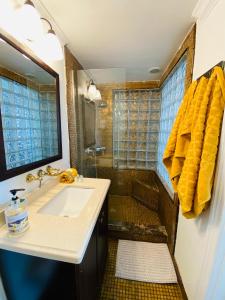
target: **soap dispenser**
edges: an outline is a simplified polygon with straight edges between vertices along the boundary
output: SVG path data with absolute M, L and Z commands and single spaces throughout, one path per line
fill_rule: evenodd
M 24 204 L 24 200 L 20 201 L 22 200 L 17 196 L 17 192 L 26 190 L 24 189 L 14 189 L 9 191 L 12 195 L 11 201 L 9 205 L 5 210 L 5 218 L 8 229 L 10 235 L 16 235 L 21 233 L 25 231 L 29 228 L 28 215 L 26 208 Z

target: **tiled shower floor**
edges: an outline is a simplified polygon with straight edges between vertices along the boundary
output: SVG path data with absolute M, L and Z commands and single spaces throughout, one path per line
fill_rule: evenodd
M 183 300 L 180 288 L 178 284 L 157 284 L 141 282 L 117 278 L 115 277 L 116 259 L 118 241 L 110 238 L 109 243 L 109 252 L 103 282 L 100 298 L 100 300 L 176 300 Z
M 133 198 L 131 196 L 109 195 L 109 222 L 111 221 L 116 222 L 114 221 L 125 222 L 129 222 L 137 224 L 156 225 L 160 225 L 160 221 L 157 213 L 148 209 Z

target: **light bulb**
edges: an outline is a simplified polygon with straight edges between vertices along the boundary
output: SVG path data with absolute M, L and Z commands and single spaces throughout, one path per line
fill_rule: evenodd
M 101 94 L 99 90 L 97 89 L 96 88 L 95 100 L 102 100 Z
M 32 44 L 32 49 L 38 56 L 44 60 L 49 61 L 55 61 L 63 59 L 63 51 L 60 43 L 58 39 L 53 30 L 48 30 L 50 31 L 46 34 L 40 39 Z
M 51 60 L 59 60 L 63 59 L 63 53 L 61 45 L 58 38 L 53 30 L 49 30 L 46 36 L 45 37 L 45 46 L 48 53 L 48 58 Z
M 90 85 L 88 89 L 88 96 L 90 100 L 94 100 L 96 96 L 96 92 L 97 90 L 95 84 L 94 85 L 93 80 L 90 84 Z
M 39 13 L 38 12 L 35 8 L 33 4 L 30 0 L 27 0 L 22 7 L 17 10 L 16 14 L 18 26 L 20 31 L 23 36 L 23 38 L 32 41 L 39 39 L 43 33 L 43 28 Z
M 35 53 L 38 56 L 45 61 L 49 62 L 51 61 L 55 61 L 62 60 L 64 56 L 62 48 L 58 38 L 57 37 L 52 29 L 40 39 L 31 43 L 30 47 Z

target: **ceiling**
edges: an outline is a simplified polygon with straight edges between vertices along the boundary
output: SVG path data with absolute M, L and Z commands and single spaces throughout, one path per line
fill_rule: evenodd
M 55 80 L 53 76 L 44 70 L 38 65 L 22 54 L 16 49 L 7 43 L 0 40 L 0 66 L 4 67 L 4 68 L 9 70 L 26 78 L 33 81 L 37 84 L 54 84 Z
M 97 81 L 104 79 L 105 82 L 109 80 L 114 81 L 120 81 L 125 75 L 126 81 L 133 81 L 159 79 L 161 74 L 149 75 L 149 69 L 153 67 L 159 67 L 164 70 L 181 43 L 194 21 L 192 17 L 192 12 L 198 0 L 188 0 L 184 1 L 178 0 L 100 0 L 66 0 L 62 1 L 48 0 L 40 0 L 41 4 L 46 8 L 56 23 L 63 32 L 68 42 L 70 48 L 83 67 L 87 69 L 92 69 L 91 73 Z

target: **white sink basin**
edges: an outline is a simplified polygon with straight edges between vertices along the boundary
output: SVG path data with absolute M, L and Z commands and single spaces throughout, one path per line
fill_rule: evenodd
M 89 200 L 94 190 L 94 188 L 73 187 L 67 186 L 69 187 L 66 187 L 49 201 L 49 202 L 38 211 L 38 213 L 52 215 L 67 217 L 78 217 L 82 211 Z

